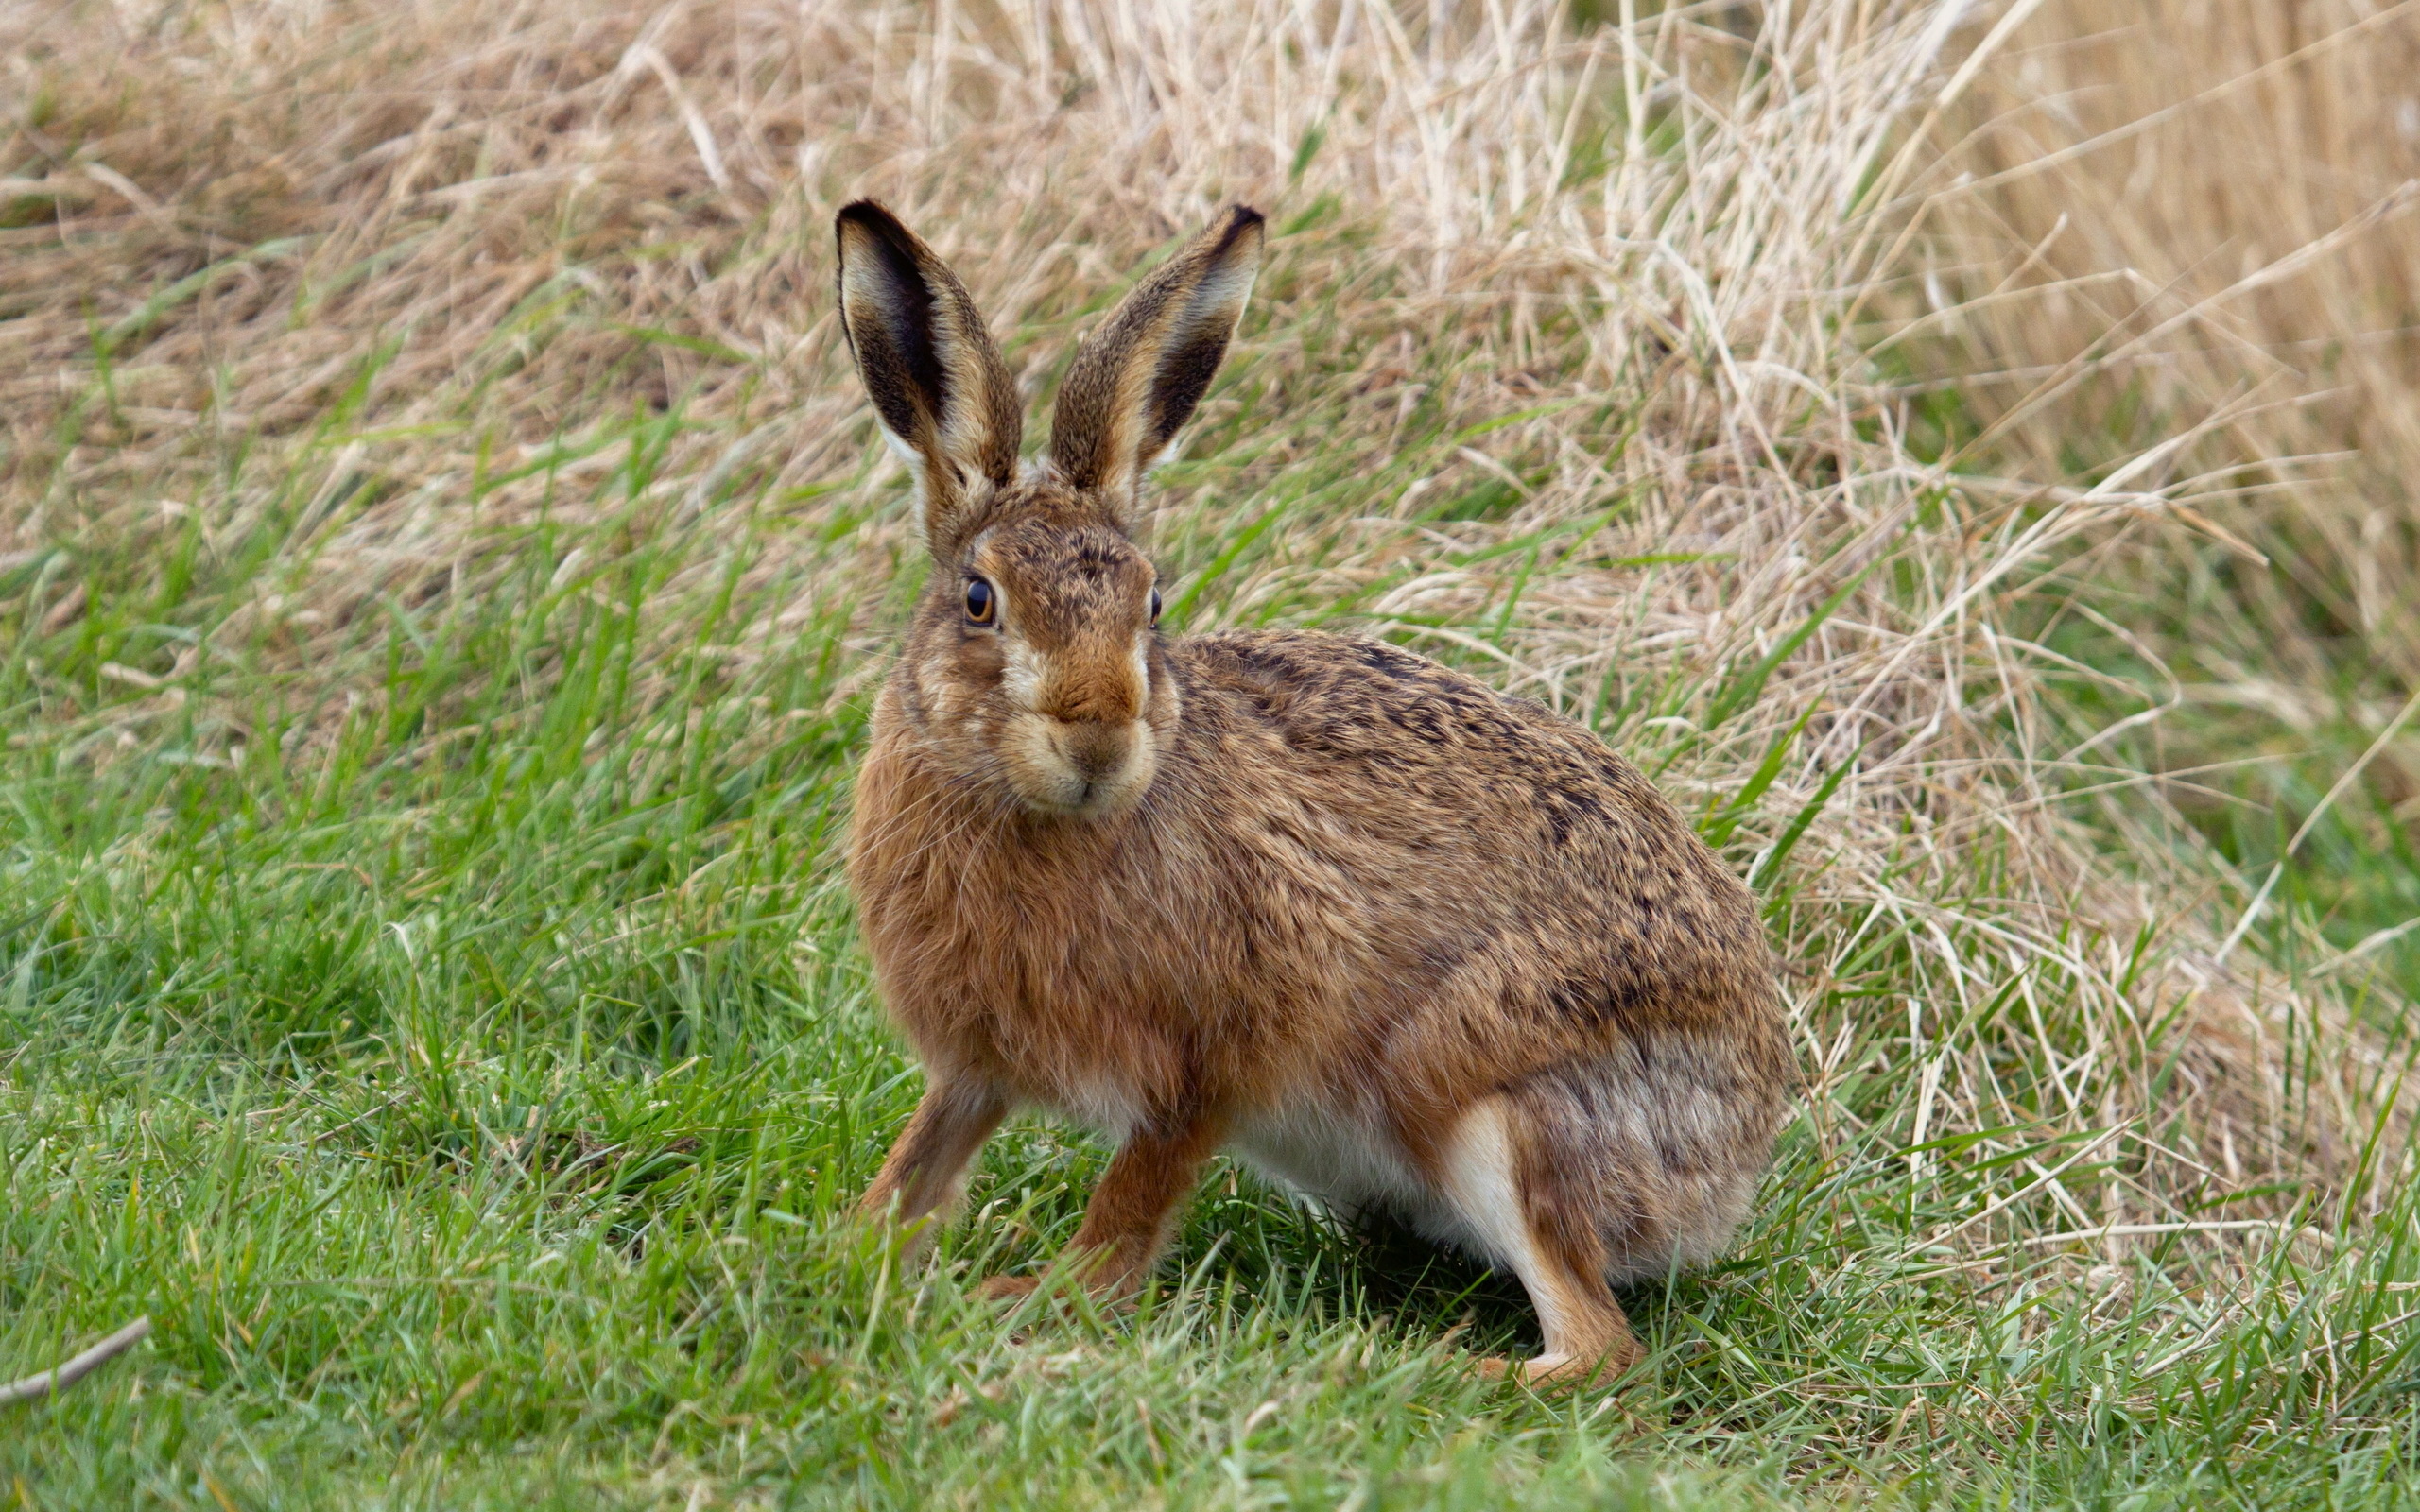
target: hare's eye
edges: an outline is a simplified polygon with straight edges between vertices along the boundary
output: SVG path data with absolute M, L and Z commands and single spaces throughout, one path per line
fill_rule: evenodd
M 969 578 L 965 592 L 965 611 L 967 619 L 973 624 L 987 625 L 994 620 L 995 610 L 995 595 L 992 586 L 980 577 Z
M 1163 609 L 1162 596 L 1155 587 L 1150 593 L 1149 603 L 1150 624 L 1155 627 L 1161 617 Z

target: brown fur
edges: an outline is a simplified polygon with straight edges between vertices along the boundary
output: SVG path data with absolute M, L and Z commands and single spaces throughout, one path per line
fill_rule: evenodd
M 936 562 L 900 662 L 879 699 L 858 788 L 849 871 L 886 1003 L 927 1069 L 927 1096 L 865 1200 L 911 1219 L 940 1207 L 1006 1106 L 1035 1103 L 1090 1121 L 1123 1141 L 1074 1243 L 1096 1287 L 1137 1285 L 1207 1156 L 1226 1142 L 1345 1211 L 1378 1204 L 1521 1268 L 1548 1329 L 1536 1378 L 1583 1379 L 1628 1365 L 1638 1349 L 1606 1285 L 1706 1258 L 1728 1240 L 1765 1165 L 1792 1070 L 1754 902 L 1638 771 L 1581 727 L 1408 652 L 1371 641 L 1298 631 L 1164 637 L 1148 625 L 1152 569 L 1126 534 L 1134 474 L 1188 414 L 1239 310 L 1259 249 L 1258 217 L 1238 210 L 1143 284 L 1080 356 L 1055 420 L 1051 467 L 1021 481 L 987 480 L 915 437 Z M 860 363 L 879 407 L 938 434 L 980 431 L 949 404 L 995 415 L 996 356 L 960 352 L 957 391 L 941 399 L 883 393 L 905 369 Z M 851 273 L 852 217 L 889 216 L 858 205 L 842 214 L 843 298 L 870 286 L 890 309 L 917 303 Z M 994 625 L 970 624 L 962 598 L 977 576 L 1000 595 Z M 902 229 L 912 250 L 889 267 L 939 266 Z

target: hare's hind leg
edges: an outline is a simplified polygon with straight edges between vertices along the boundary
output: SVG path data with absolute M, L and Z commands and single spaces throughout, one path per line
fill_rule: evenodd
M 1533 1303 L 1544 1336 L 1544 1352 L 1524 1364 L 1490 1359 L 1480 1367 L 1491 1376 L 1512 1375 L 1530 1385 L 1572 1385 L 1612 1379 L 1635 1363 L 1642 1351 L 1606 1281 L 1602 1243 L 1593 1223 L 1557 1212 L 1553 1194 L 1523 1179 L 1521 1110 L 1512 1099 L 1497 1095 L 1474 1104 L 1456 1124 L 1443 1149 L 1442 1185 L 1461 1225 L 1496 1262 L 1513 1269 Z

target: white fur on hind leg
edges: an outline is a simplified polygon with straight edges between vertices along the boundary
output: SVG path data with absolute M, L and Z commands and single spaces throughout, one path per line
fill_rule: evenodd
M 1476 1103 L 1456 1125 L 1443 1148 L 1443 1175 L 1445 1193 L 1464 1227 L 1495 1262 L 1512 1269 L 1523 1284 L 1538 1314 L 1547 1352 L 1529 1364 L 1532 1372 L 1561 1364 L 1574 1320 L 1572 1300 L 1565 1293 L 1559 1268 L 1547 1263 L 1537 1246 L 1519 1182 L 1510 1104 L 1499 1096 Z

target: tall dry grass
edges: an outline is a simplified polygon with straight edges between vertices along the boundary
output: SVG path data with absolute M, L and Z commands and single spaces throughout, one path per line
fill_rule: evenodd
M 2035 8 L 1942 131 L 1922 260 L 1939 310 L 1910 340 L 1937 339 L 1958 353 L 1960 393 L 1996 447 L 2041 475 L 2101 465 L 2190 432 L 2152 474 L 2162 481 L 2213 471 L 2231 474 L 2208 510 L 2219 538 L 2253 548 L 2216 569 L 2226 580 L 2218 611 L 2138 627 L 2186 676 L 2195 704 L 2231 713 L 2181 743 L 2176 760 L 2197 761 L 2221 744 L 2294 749 L 2334 716 L 2377 734 L 2420 679 L 2420 7 L 2379 0 L 2167 0 L 2123 9 L 2051 0 Z M 2389 805 L 2420 803 L 2420 737 L 2383 749 L 2366 773 Z M 2181 602 L 2192 588 L 2174 553 L 2155 548 L 2134 560 Z
M 1899 0 L 1611 11 L 1581 28 L 1557 5 L 1322 3 L 770 6 L 238 0 L 212 8 L 69 0 L 0 15 L 11 83 L 0 353 L 9 464 L 0 498 L 21 653 L 44 659 L 44 718 L 91 730 L 91 761 L 135 748 L 165 698 L 211 701 L 222 756 L 245 746 L 263 684 L 374 696 L 380 604 L 432 608 L 493 590 L 506 551 L 538 526 L 579 527 L 653 416 L 677 416 L 631 486 L 681 568 L 654 592 L 658 694 L 669 697 L 688 614 L 718 588 L 717 511 L 741 495 L 798 527 L 735 592 L 759 610 L 724 656 L 743 662 L 838 604 L 877 668 L 886 582 L 911 550 L 830 315 L 828 216 L 851 196 L 882 196 L 959 266 L 1037 391 L 1126 270 L 1228 198 L 1264 204 L 1280 228 L 1263 293 L 1202 432 L 1224 448 L 1173 473 L 1159 536 L 1204 621 L 1308 618 L 1342 599 L 1367 623 L 1596 721 L 1655 770 L 1772 893 L 1804 1056 L 1815 1160 L 1888 1148 L 1926 1194 L 1911 1256 L 2042 1233 L 2131 1225 L 2214 1252 L 2293 1204 L 2272 1194 L 2206 1223 L 2196 1207 L 2219 1191 L 2335 1181 L 2362 1146 L 2392 1062 L 2330 1000 L 2216 950 L 2237 894 L 2055 696 L 2071 668 L 2019 635 L 2061 555 L 2123 529 L 2181 533 L 2227 479 L 2176 473 L 2170 435 L 2146 436 L 2086 485 L 2044 471 L 1951 474 L 1910 446 L 1902 396 L 1847 334 L 1903 285 L 1910 200 L 1938 181 L 1929 131 L 1996 81 L 2010 43 L 1958 5 Z M 75 634 L 89 584 L 148 584 L 193 541 L 205 564 L 183 650 L 111 673 Z M 2040 368 L 2105 338 L 2117 321 L 2082 313 Z

